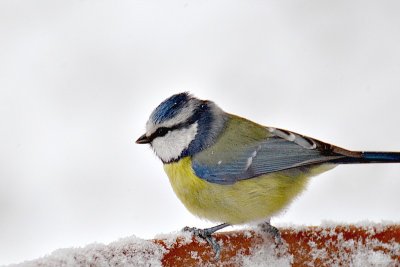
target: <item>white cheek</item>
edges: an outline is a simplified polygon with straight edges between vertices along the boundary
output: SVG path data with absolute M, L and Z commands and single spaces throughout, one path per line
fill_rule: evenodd
M 197 133 L 197 129 L 198 125 L 196 121 L 196 123 L 192 124 L 189 128 L 171 131 L 163 137 L 159 137 L 153 140 L 152 145 L 153 148 L 158 157 L 162 159 L 163 161 L 168 162 L 172 160 L 177 159 L 185 149 L 187 149 L 190 144 L 194 139 Z

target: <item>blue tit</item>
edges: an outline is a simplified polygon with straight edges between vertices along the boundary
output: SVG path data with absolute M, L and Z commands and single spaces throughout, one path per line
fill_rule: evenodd
M 155 153 L 161 160 L 175 194 L 189 211 L 199 217 L 223 224 L 205 229 L 190 228 L 197 234 L 208 240 L 218 253 L 219 246 L 211 236 L 212 233 L 229 225 L 234 225 L 265 221 L 266 230 L 279 237 L 279 231 L 268 223 L 269 218 L 277 214 L 305 189 L 309 178 L 331 169 L 339 164 L 360 163 L 400 163 L 400 152 L 369 152 L 351 151 L 293 132 L 273 127 L 266 127 L 241 117 L 225 112 L 212 101 L 199 99 L 188 93 L 180 93 L 172 96 L 161 103 L 152 113 L 146 125 L 146 133 L 137 140 L 137 144 L 150 144 Z

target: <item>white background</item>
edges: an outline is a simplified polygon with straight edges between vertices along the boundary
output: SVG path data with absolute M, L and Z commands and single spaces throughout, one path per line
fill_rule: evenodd
M 143 133 L 146 120 L 153 109 L 164 99 L 174 93 L 188 90 L 199 97 L 213 100 L 225 110 L 249 118 L 262 124 L 285 128 L 351 149 L 360 150 L 400 150 L 399 102 L 400 88 L 400 1 L 136 1 L 130 0 L 108 1 L 4 1 L 0 5 L 0 264 L 17 262 L 42 256 L 58 248 L 83 245 L 94 242 L 106 243 L 132 235 L 147 238 L 177 230 L 187 225 L 200 227 L 213 225 L 197 219 L 186 210 L 173 193 L 161 164 L 149 147 L 137 145 L 133 142 Z M 376 165 L 342 166 L 313 179 L 307 191 L 284 213 L 273 220 L 273 224 L 318 224 L 325 219 L 343 222 L 400 220 L 400 164 Z

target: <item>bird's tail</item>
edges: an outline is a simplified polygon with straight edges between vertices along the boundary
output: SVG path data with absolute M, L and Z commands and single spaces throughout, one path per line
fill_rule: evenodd
M 368 163 L 400 163 L 400 152 L 361 152 L 360 151 L 359 156 L 355 157 L 348 156 L 343 158 L 340 158 L 336 160 L 334 160 L 335 163 L 342 164 L 347 164 Z

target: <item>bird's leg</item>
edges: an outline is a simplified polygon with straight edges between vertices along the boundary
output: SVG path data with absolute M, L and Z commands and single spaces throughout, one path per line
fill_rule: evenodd
M 271 235 L 272 235 L 279 245 L 284 243 L 282 241 L 281 235 L 278 229 L 270 224 L 270 222 L 269 220 L 265 222 L 258 225 L 259 229 L 260 227 L 262 231 Z
M 231 224 L 225 223 L 212 227 L 203 229 L 201 229 L 193 227 L 186 227 L 182 230 L 184 231 L 188 231 L 193 233 L 194 235 L 204 239 L 211 245 L 215 253 L 215 259 L 218 260 L 220 256 L 221 249 L 220 246 L 212 235 L 213 233 L 230 225 Z

